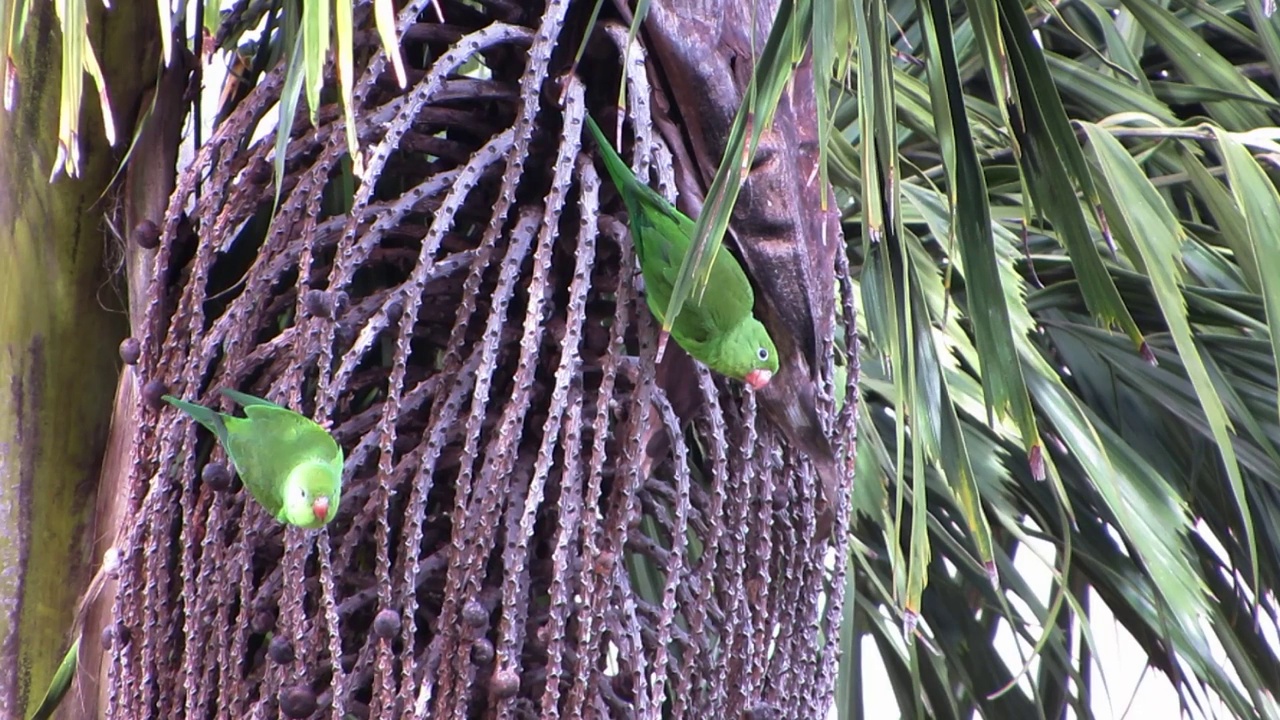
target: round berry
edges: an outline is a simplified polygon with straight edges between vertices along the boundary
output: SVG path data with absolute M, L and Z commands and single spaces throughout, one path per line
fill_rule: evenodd
M 473 664 L 478 665 L 484 665 L 493 661 L 495 655 L 495 651 L 491 642 L 484 638 L 477 638 L 471 645 L 470 657 Z
M 160 234 L 160 230 L 155 222 L 148 219 L 144 219 L 135 226 L 132 233 L 132 240 L 140 247 L 147 250 L 155 249 L 159 246 Z
M 284 716 L 288 718 L 298 719 L 310 717 L 317 710 L 317 698 L 315 694 L 310 688 L 303 686 L 296 686 L 282 691 L 280 697 L 280 709 Z
M 268 654 L 275 663 L 282 664 L 287 664 L 293 662 L 296 657 L 294 649 L 288 639 L 279 634 L 273 636 L 268 645 Z
M 275 612 L 271 609 L 267 608 L 261 608 L 255 611 L 250 621 L 250 629 L 256 634 L 264 634 L 271 631 L 275 626 L 277 617 Z
M 231 486 L 231 482 L 232 478 L 231 473 L 225 463 L 219 462 L 210 462 L 202 469 L 202 481 L 213 490 L 220 492 L 228 490 Z
M 401 619 L 399 614 L 390 609 L 383 609 L 377 613 L 373 622 L 373 628 L 374 632 L 379 638 L 386 639 L 392 638 L 400 632 L 401 626 Z
M 126 365 L 136 365 L 140 358 L 141 350 L 140 343 L 136 338 L 128 337 L 123 340 L 119 347 L 119 353 L 122 360 Z
M 500 699 L 505 699 L 513 697 L 518 693 L 520 685 L 520 679 L 518 674 L 513 669 L 505 668 L 495 672 L 492 679 L 492 689 L 496 697 Z
M 156 380 L 150 380 L 143 385 L 142 390 L 142 396 L 145 403 L 150 407 L 157 410 L 163 402 L 162 398 L 169 390 L 163 382 Z
M 304 296 L 304 305 L 309 313 L 315 316 L 327 319 L 333 317 L 333 304 L 330 295 L 322 290 L 313 289 L 306 292 Z
M 263 185 L 270 181 L 273 175 L 271 165 L 263 157 L 256 157 L 246 172 L 246 177 L 253 185 Z
M 463 608 L 462 615 L 464 621 L 470 626 L 474 628 L 484 627 L 488 623 L 489 615 L 481 603 L 473 599 L 467 601 Z
M 386 307 L 386 312 L 389 324 L 394 324 L 399 322 L 404 312 L 404 302 L 400 297 L 396 297 L 389 302 Z

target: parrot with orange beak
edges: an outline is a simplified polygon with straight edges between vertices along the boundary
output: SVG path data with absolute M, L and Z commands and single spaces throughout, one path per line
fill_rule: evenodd
M 688 354 L 714 371 L 744 382 L 757 391 L 766 386 L 779 369 L 778 351 L 766 328 L 753 314 L 754 292 L 744 269 L 728 250 L 722 248 L 714 257 L 705 291 L 689 298 L 671 324 L 670 335 Z M 605 168 L 627 207 L 631 235 L 644 279 L 647 305 L 659 322 L 665 324 L 665 316 L 680 269 L 689 250 L 696 223 L 655 191 L 642 183 L 614 150 L 592 118 L 587 117 L 587 126 L 599 148 Z M 659 359 L 668 335 L 663 333 L 659 341 Z
M 244 407 L 246 418 L 236 417 L 166 395 L 162 399 L 184 412 L 212 432 L 223 446 L 250 495 L 278 520 L 305 529 L 318 529 L 335 517 L 340 503 L 344 454 L 334 438 L 318 424 L 303 415 L 260 398 L 223 388 L 221 393 Z

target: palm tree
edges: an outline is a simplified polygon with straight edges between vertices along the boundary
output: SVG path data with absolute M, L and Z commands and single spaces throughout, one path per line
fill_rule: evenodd
M 104 523 L 127 464 L 130 374 L 120 374 L 120 345 L 145 298 L 125 296 L 124 274 L 132 279 L 147 255 L 137 244 L 121 242 L 144 217 L 161 218 L 169 195 L 162 178 L 173 175 L 177 143 L 156 144 L 151 155 L 137 160 L 122 176 L 129 180 L 112 187 L 120 159 L 109 143 L 109 127 L 98 107 L 88 104 L 81 118 L 59 82 L 59 66 L 68 60 L 55 42 L 17 42 L 15 18 L 26 16 L 26 38 L 49 37 L 59 22 L 51 3 L 6 3 L 0 10 L 0 87 L 6 108 L 0 112 L 0 266 L 5 274 L 0 301 L 0 371 L 8 388 L 0 411 L 0 563 L 0 665 L 0 717 L 22 717 L 24 705 L 36 703 L 65 650 L 70 620 L 113 531 Z M 160 42 L 139 41 L 137 29 L 155 27 L 155 7 L 134 3 L 108 14 L 93 3 L 79 19 L 92 30 L 98 52 L 117 55 L 127 49 L 129 60 L 106 68 L 118 128 L 139 126 L 155 92 L 155 78 L 136 69 L 157 66 Z M 49 182 L 50 173 L 68 157 L 56 133 L 62 119 L 79 118 L 78 174 Z M 150 138 L 164 125 L 163 103 L 157 103 L 144 132 Z
M 953 18 L 945 7 L 895 8 L 891 27 L 875 7 L 852 13 L 858 35 L 857 96 L 834 111 L 842 135 L 832 152 L 845 183 L 864 192 L 847 206 L 864 230 L 857 261 L 872 350 L 863 363 L 862 445 L 855 494 L 865 541 L 853 629 L 871 632 L 884 656 L 905 712 L 964 717 L 976 709 L 1002 716 L 1092 716 L 1090 604 L 1101 601 L 1139 642 L 1153 666 L 1165 672 L 1189 710 L 1217 701 L 1236 717 L 1267 717 L 1277 683 L 1273 601 L 1276 386 L 1269 225 L 1279 197 L 1254 152 L 1271 152 L 1275 105 L 1272 57 L 1245 49 L 1249 38 L 1267 48 L 1274 31 L 1260 7 L 1218 6 L 1177 12 L 1145 3 L 1041 9 L 1003 4 Z M 901 647 L 887 588 L 912 609 L 912 570 L 903 570 L 898 540 L 909 526 L 914 567 L 928 563 L 928 589 L 916 597 L 937 654 Z M 1013 555 L 1034 537 L 1052 542 L 1055 572 L 1051 606 L 1021 577 Z M 991 641 L 1003 623 L 1037 651 L 1041 666 L 1028 684 L 995 694 L 1017 679 Z M 983 576 L 998 569 L 1000 594 Z M 896 431 L 910 418 L 910 438 Z M 899 499 L 910 484 L 909 508 Z
M 845 717 L 859 717 L 867 694 L 892 692 L 904 714 L 935 717 L 1093 717 L 1092 609 L 1104 603 L 1193 709 L 1220 703 L 1235 717 L 1268 717 L 1277 678 L 1273 480 L 1278 477 L 1272 226 L 1280 201 L 1270 177 L 1278 38 L 1261 3 L 1036 5 L 1005 1 L 950 8 L 940 3 L 782 4 L 809 54 L 766 55 L 760 77 L 793 76 L 763 134 L 734 215 L 732 240 L 759 286 L 760 308 L 791 364 L 772 394 L 748 395 L 676 353 L 654 364 L 655 327 L 636 295 L 630 246 L 579 136 L 584 113 L 624 126 L 628 157 L 655 167 L 655 184 L 694 210 L 725 149 L 774 13 L 729 3 L 695 14 L 682 2 L 655 3 L 632 44 L 629 13 L 610 8 L 592 26 L 590 2 L 523 10 L 504 3 L 444 3 L 400 24 L 408 91 L 379 51 L 374 14 L 357 7 L 352 95 L 361 155 L 352 162 L 338 94 L 311 95 L 312 116 L 291 122 L 287 149 L 254 128 L 276 106 L 291 118 L 305 75 L 271 56 L 310 21 L 263 5 L 236 6 L 223 27 L 263 27 L 218 128 L 177 182 L 152 266 L 129 276 L 138 393 L 115 416 L 132 434 L 112 606 L 84 635 L 107 642 L 104 684 L 117 717 L 247 713 L 409 715 L 823 717 L 830 697 Z M 164 389 L 198 399 L 222 385 L 268 394 L 326 422 L 349 452 L 347 493 L 338 520 L 321 534 L 282 530 L 238 492 L 200 478 L 207 454 L 188 424 L 157 408 Z M 829 428 L 844 472 L 825 499 L 852 507 L 828 543 L 815 535 L 822 494 L 807 422 Z M 1013 560 L 1036 538 L 1054 549 L 1049 603 Z M 1004 628 L 1039 660 L 1023 683 L 993 638 Z M 863 638 L 874 640 L 893 688 L 862 688 Z M 134 150 L 134 160 L 177 148 L 163 135 Z M 857 387 L 837 413 L 835 376 Z

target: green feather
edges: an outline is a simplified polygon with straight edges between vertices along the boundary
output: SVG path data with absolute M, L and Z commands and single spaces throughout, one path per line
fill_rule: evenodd
M 308 529 L 320 528 L 336 515 L 340 501 L 344 454 L 331 435 L 315 422 L 298 413 L 265 400 L 232 390 L 222 389 L 222 393 L 244 407 L 246 418 L 235 417 L 165 395 L 164 399 L 213 432 L 223 446 L 250 494 L 275 518 Z
M 208 408 L 181 400 L 166 394 L 163 399 L 187 414 L 207 429 L 212 431 L 225 448 L 227 437 L 227 429 L 222 419 L 225 416 Z
M 733 378 L 766 382 L 778 369 L 777 350 L 767 330 L 753 315 L 754 295 L 750 282 L 738 261 L 726 250 L 721 250 L 713 261 L 706 290 L 701 297 L 690 298 L 670 325 L 670 335 L 690 355 L 715 371 Z M 632 239 L 645 283 L 646 302 L 661 325 L 681 266 L 689 251 L 695 222 L 638 179 L 610 144 L 594 120 L 587 116 L 587 126 L 600 150 L 606 170 L 627 207 Z
M 231 389 L 223 388 L 219 392 L 242 406 L 247 407 L 255 405 L 267 406 L 282 409 L 282 407 L 269 401 Z

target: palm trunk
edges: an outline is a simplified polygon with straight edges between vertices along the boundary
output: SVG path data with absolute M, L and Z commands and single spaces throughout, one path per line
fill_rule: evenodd
M 120 364 L 117 349 L 127 330 L 121 284 L 113 281 L 106 214 L 116 205 L 104 197 L 120 157 L 104 140 L 102 116 L 88 79 L 80 135 L 82 160 L 80 177 L 48 182 L 55 159 L 60 97 L 61 42 L 27 41 L 17 49 L 16 68 L 21 86 L 15 109 L 0 113 L 0 257 L 4 257 L 0 296 L 0 375 L 7 385 L 0 407 L 0 569 L 0 666 L 18 671 L 0 673 L 0 717 L 23 717 L 25 706 L 38 701 L 66 650 L 80 597 L 101 557 L 93 549 L 101 533 L 95 515 L 100 486 L 100 476 Z M 102 63 L 125 143 L 146 75 L 138 68 L 155 67 L 156 52 L 139 52 L 138 29 L 154 26 L 155 5 L 125 5 L 104 18 L 101 4 L 89 4 L 89 27 Z M 26 32 L 30 38 L 59 38 L 53 3 L 33 3 Z M 80 701 L 65 717 L 89 717 Z

